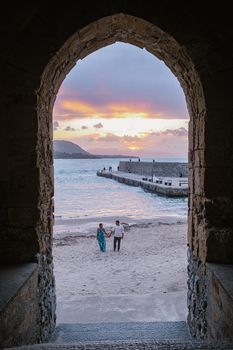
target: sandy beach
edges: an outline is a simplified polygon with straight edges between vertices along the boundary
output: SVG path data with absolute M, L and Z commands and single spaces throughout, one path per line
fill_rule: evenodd
M 133 220 L 123 217 L 119 219 L 126 224 L 126 230 L 120 252 L 113 252 L 113 237 L 107 239 L 107 249 L 105 253 L 100 252 L 96 238 L 96 228 L 101 220 L 108 232 L 114 224 L 114 218 L 74 220 L 66 223 L 58 220 L 55 226 L 54 241 L 54 261 L 57 295 L 57 318 L 60 323 L 114 321 L 145 321 L 184 320 L 187 314 L 186 305 L 187 261 L 187 224 L 185 219 L 170 216 L 168 217 L 161 217 L 151 220 Z

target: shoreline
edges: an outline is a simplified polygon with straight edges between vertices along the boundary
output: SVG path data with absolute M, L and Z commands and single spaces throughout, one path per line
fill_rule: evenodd
M 134 225 L 148 224 L 159 225 L 165 224 L 166 225 L 171 225 L 183 223 L 183 224 L 187 223 L 187 216 L 175 215 L 159 215 L 152 218 L 138 218 L 126 216 L 102 216 L 98 217 L 76 218 L 67 218 L 55 217 L 54 228 L 54 237 L 56 238 L 61 234 L 85 234 L 87 235 L 96 230 L 98 224 L 102 222 L 107 229 L 114 225 L 116 219 L 119 219 L 121 223 L 124 223 L 129 226 Z

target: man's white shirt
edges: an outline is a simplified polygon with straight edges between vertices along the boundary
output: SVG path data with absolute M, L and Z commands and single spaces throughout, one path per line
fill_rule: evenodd
M 124 229 L 122 225 L 116 225 L 113 230 L 114 234 L 114 237 L 118 237 L 122 238 L 124 233 Z

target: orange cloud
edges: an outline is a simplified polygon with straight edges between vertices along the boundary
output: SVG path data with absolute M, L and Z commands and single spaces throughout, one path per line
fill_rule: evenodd
M 139 116 L 143 118 L 150 117 L 152 113 L 152 112 L 148 106 L 137 101 L 138 102 L 126 104 L 117 103 L 111 104 L 108 107 L 108 108 L 113 118 L 114 117 L 119 117 L 126 118 L 130 117 Z
M 80 100 L 62 99 L 58 104 L 57 102 L 54 112 L 56 116 L 56 119 L 60 120 L 65 119 L 65 120 L 83 118 L 130 118 L 134 117 L 147 118 L 158 118 L 162 115 L 159 113 L 155 113 L 150 106 L 138 101 L 126 103 L 111 103 L 103 105 L 96 105 L 85 102 Z
M 90 104 L 86 103 L 76 100 L 63 100 L 61 103 L 61 107 L 69 112 L 75 112 L 83 114 L 88 114 L 88 116 L 91 114 L 95 114 L 96 112 L 95 108 L 93 108 Z

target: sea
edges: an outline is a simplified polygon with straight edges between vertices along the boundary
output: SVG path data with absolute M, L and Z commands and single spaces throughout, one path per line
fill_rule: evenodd
M 133 187 L 122 184 L 110 179 L 96 176 L 96 172 L 101 169 L 112 167 L 113 171 L 116 171 L 120 160 L 128 160 L 130 159 L 107 158 L 105 159 L 54 159 L 55 186 L 55 195 L 54 199 L 55 213 L 55 220 L 63 221 L 82 220 L 100 220 L 100 218 L 115 217 L 113 218 L 124 217 L 135 219 L 155 219 L 160 216 L 174 216 L 182 218 L 187 218 L 187 198 L 169 198 L 146 192 L 141 187 Z M 157 161 L 185 162 L 185 159 L 160 159 Z M 140 161 L 152 161 L 152 159 L 146 158 Z

